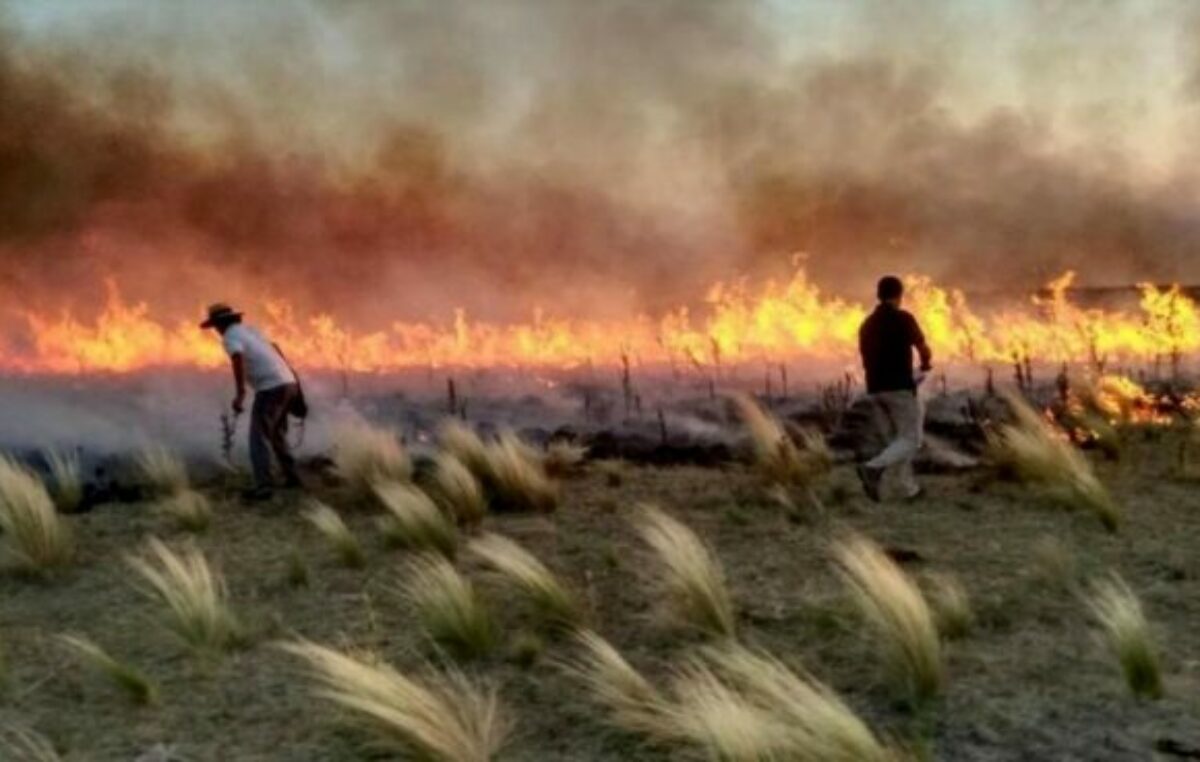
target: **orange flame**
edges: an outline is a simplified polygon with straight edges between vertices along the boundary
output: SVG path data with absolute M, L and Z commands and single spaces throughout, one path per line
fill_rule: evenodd
M 614 321 L 592 321 L 546 316 L 539 309 L 528 322 L 505 324 L 473 322 L 459 309 L 448 323 L 398 322 L 384 330 L 362 333 L 349 330 L 329 314 L 301 315 L 288 303 L 269 302 L 254 317 L 297 363 L 311 369 L 383 372 L 416 367 L 469 367 L 521 366 L 560 369 L 615 362 L 624 352 L 645 364 L 710 366 L 816 357 L 849 364 L 856 360 L 856 333 L 870 306 L 827 296 L 800 270 L 784 283 L 768 282 L 756 290 L 745 282 L 715 285 L 709 292 L 703 316 L 679 307 L 658 320 L 643 316 Z M 1200 309 L 1177 285 L 1164 289 L 1144 283 L 1136 310 L 1104 310 L 1079 307 L 1067 298 L 1074 275 L 1068 272 L 1048 285 L 1048 295 L 986 317 L 974 312 L 961 291 L 941 288 L 924 276 L 909 276 L 908 307 L 919 317 L 940 362 L 989 363 L 1027 357 L 1044 362 L 1132 363 L 1179 357 L 1200 348 Z M 225 362 L 218 342 L 196 328 L 195 320 L 172 322 L 155 318 L 147 305 L 126 303 L 115 283 L 109 282 L 106 306 L 93 323 L 80 322 L 70 312 L 54 316 L 29 311 L 22 313 L 30 340 L 0 347 L 0 372 L 70 374 L 101 372 L 123 373 L 156 366 L 212 368 Z

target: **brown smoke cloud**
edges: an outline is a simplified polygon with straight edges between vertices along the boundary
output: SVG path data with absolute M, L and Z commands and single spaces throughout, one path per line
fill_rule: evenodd
M 330 2 L 168 5 L 134 15 L 117 12 L 51 31 L 28 31 L 11 16 L 0 45 L 0 289 L 9 305 L 86 308 L 102 302 L 106 277 L 166 315 L 181 315 L 212 299 L 284 298 L 358 322 L 446 314 L 453 305 L 493 318 L 525 316 L 533 304 L 572 314 L 619 314 L 695 300 L 714 279 L 779 272 L 801 251 L 815 278 L 839 290 L 863 289 L 881 270 L 928 273 L 967 287 L 1030 286 L 1068 267 L 1095 283 L 1200 277 L 1191 249 L 1199 241 L 1193 177 L 1181 171 L 1149 177 L 1104 125 L 1066 141 L 1050 112 L 1065 99 L 1030 73 L 1031 67 L 1062 78 L 1077 51 L 1047 45 L 1025 49 L 1013 64 L 1029 100 L 963 112 L 956 78 L 975 53 L 957 38 L 951 3 L 863 2 L 853 20 L 862 44 L 796 54 L 776 4 L 762 0 L 519 0 L 386 3 Z M 1022 18 L 1034 26 L 1068 13 L 1094 46 L 1111 46 L 1132 3 L 1072 4 L 1030 2 Z

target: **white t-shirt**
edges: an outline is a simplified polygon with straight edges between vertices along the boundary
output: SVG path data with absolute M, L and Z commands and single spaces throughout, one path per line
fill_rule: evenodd
M 255 329 L 243 324 L 239 323 L 231 326 L 224 332 L 222 338 L 224 349 L 231 357 L 236 354 L 242 354 L 247 383 L 254 391 L 263 391 L 289 384 L 296 383 L 296 377 L 284 359 L 271 343 Z

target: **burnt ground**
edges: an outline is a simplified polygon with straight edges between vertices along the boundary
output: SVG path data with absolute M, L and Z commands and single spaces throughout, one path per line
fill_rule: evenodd
M 1200 491 L 1174 475 L 1169 441 L 1137 441 L 1121 463 L 1101 467 L 1128 512 L 1120 534 L 1107 535 L 1093 518 L 1044 506 L 1027 488 L 967 474 L 924 476 L 929 496 L 915 505 L 867 504 L 843 465 L 824 489 L 826 514 L 790 513 L 762 499 L 754 476 L 743 466 L 623 467 L 618 480 L 596 464 L 565 484 L 563 505 L 555 516 L 492 516 L 485 527 L 520 540 L 587 596 L 597 629 L 651 675 L 660 676 L 700 641 L 676 629 L 663 617 L 629 520 L 639 500 L 669 507 L 716 547 L 737 601 L 743 638 L 831 682 L 879 731 L 938 760 L 1170 760 L 1200 753 Z M 292 635 L 378 653 L 402 669 L 419 669 L 432 657 L 399 593 L 407 554 L 383 548 L 368 508 L 343 511 L 369 552 L 365 569 L 342 569 L 290 500 L 252 507 L 239 504 L 230 485 L 211 484 L 219 518 L 196 542 L 226 575 L 236 609 L 255 631 L 252 644 L 216 664 L 198 664 L 161 625 L 156 604 L 140 595 L 122 559 L 150 534 L 185 543 L 186 537 L 143 504 L 108 505 L 71 519 L 83 554 L 77 566 L 45 581 L 0 577 L 0 635 L 8 671 L 0 701 L 0 722 L 21 722 L 51 739 L 67 760 L 131 760 L 162 743 L 181 759 L 201 761 L 388 759 L 308 692 L 293 660 L 272 648 L 272 640 Z M 829 539 L 851 527 L 906 555 L 912 573 L 953 572 L 972 595 L 977 621 L 969 637 L 947 646 L 949 682 L 941 703 L 919 718 L 888 694 L 879 661 L 827 559 Z M 465 560 L 503 623 L 506 644 L 492 658 L 467 668 L 497 680 L 517 726 L 501 760 L 676 760 L 692 758 L 688 751 L 648 747 L 609 726 L 577 685 L 554 665 L 569 645 L 544 638 L 544 649 L 513 651 L 516 640 L 528 641 L 532 621 Z M 1118 570 L 1138 593 L 1158 632 L 1166 671 L 1167 698 L 1140 703 L 1128 695 L 1115 663 L 1098 639 L 1079 595 L 1086 579 Z M 134 708 L 102 678 L 81 668 L 50 636 L 64 632 L 84 633 L 153 676 L 162 690 L 159 706 Z M 1074 571 L 1051 571 L 1045 559 L 1048 541 L 1069 552 Z M 310 571 L 307 587 L 289 583 L 289 558 L 298 552 Z

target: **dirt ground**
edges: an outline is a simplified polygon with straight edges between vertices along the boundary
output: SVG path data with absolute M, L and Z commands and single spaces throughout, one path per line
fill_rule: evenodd
M 597 629 L 651 676 L 661 676 L 699 641 L 669 624 L 653 591 L 652 572 L 628 522 L 639 501 L 659 503 L 687 522 L 717 548 L 738 605 L 743 638 L 828 681 L 882 733 L 937 760 L 1135 760 L 1200 758 L 1200 494 L 1195 485 L 1170 478 L 1169 443 L 1140 441 L 1102 472 L 1126 508 L 1127 522 L 1119 534 L 1106 534 L 1093 517 L 1049 508 L 1019 485 L 985 481 L 979 474 L 923 477 L 928 496 L 914 504 L 871 505 L 862 497 L 848 467 L 839 468 L 825 489 L 826 513 L 790 513 L 763 499 L 752 474 L 739 465 L 723 469 L 623 467 L 619 485 L 597 466 L 566 482 L 561 510 L 551 517 L 491 516 L 484 527 L 517 538 L 585 594 Z M 161 744 L 185 761 L 388 759 L 314 697 L 294 660 L 271 646 L 288 635 L 377 653 L 402 669 L 421 669 L 432 656 L 400 594 L 406 554 L 383 547 L 369 509 L 344 511 L 369 553 L 365 569 L 344 569 L 300 514 L 296 499 L 245 507 L 224 486 L 212 485 L 219 518 L 196 542 L 226 575 L 236 609 L 255 631 L 251 645 L 216 664 L 198 664 L 161 624 L 157 604 L 142 595 L 122 558 L 150 535 L 185 543 L 188 537 L 142 505 L 111 505 L 71 519 L 82 551 L 79 564 L 46 581 L 0 577 L 0 639 L 8 672 L 0 699 L 0 722 L 19 722 L 50 738 L 67 760 L 131 760 Z M 972 596 L 977 623 L 968 637 L 947 646 L 948 689 L 927 717 L 915 717 L 889 694 L 878 658 L 829 562 L 829 539 L 851 528 L 909 556 L 912 573 L 952 572 Z M 466 559 L 461 563 L 481 585 L 504 627 L 505 643 L 491 659 L 466 667 L 496 680 L 516 726 L 501 760 L 672 760 L 693 758 L 686 750 L 651 748 L 609 726 L 578 685 L 555 665 L 570 644 L 544 640 L 544 649 L 513 649 L 516 641 L 529 641 L 531 620 Z M 1155 703 L 1130 698 L 1114 660 L 1100 642 L 1079 594 L 1089 580 L 1110 570 L 1119 571 L 1139 595 L 1158 633 L 1166 674 L 1166 697 Z M 50 636 L 66 632 L 85 634 L 154 677 L 162 692 L 160 705 L 137 709 L 100 676 L 82 669 Z M 307 587 L 289 582 L 289 558 L 298 553 L 310 569 Z

